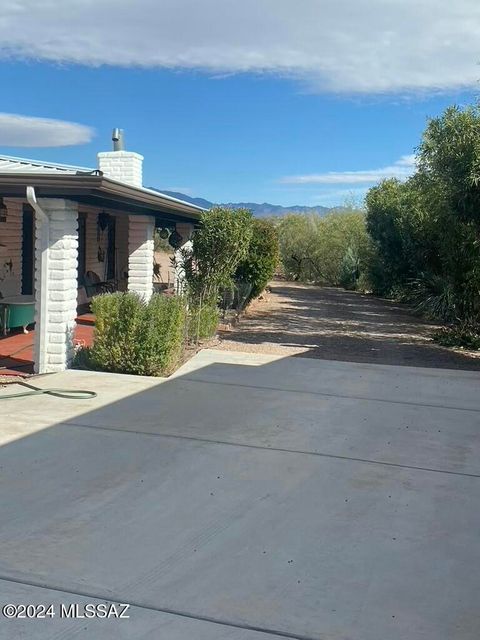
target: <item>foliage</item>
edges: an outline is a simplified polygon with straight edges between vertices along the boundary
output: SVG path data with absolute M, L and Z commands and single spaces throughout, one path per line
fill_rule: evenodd
M 236 280 L 231 286 L 223 288 L 220 293 L 220 298 L 219 303 L 224 316 L 228 310 L 234 310 L 237 314 L 243 311 L 251 299 L 251 294 L 253 287 L 252 283 L 242 280 Z
M 190 296 L 196 301 L 200 300 L 211 302 L 216 301 L 221 287 L 230 285 L 236 269 L 239 263 L 247 254 L 252 232 L 252 213 L 245 209 L 232 209 L 225 207 L 215 207 L 202 214 L 200 227 L 195 231 L 191 248 L 183 251 L 185 274 Z
M 190 305 L 188 312 L 188 338 L 195 341 L 208 339 L 215 335 L 218 325 L 220 317 L 220 310 L 217 304 L 209 302 L 202 304 L 198 303 Z
M 356 288 L 361 272 L 365 269 L 371 253 L 371 242 L 366 230 L 364 212 L 357 210 L 344 210 L 331 213 L 325 216 L 292 214 L 284 217 L 278 226 L 281 262 L 286 276 L 293 279 L 308 282 L 316 282 L 332 286 L 345 284 L 350 288 Z
M 427 195 L 422 188 L 422 181 L 416 177 L 404 183 L 394 179 L 386 180 L 369 190 L 366 198 L 367 210 L 367 230 L 373 241 L 376 255 L 372 257 L 369 267 L 370 271 L 369 275 L 374 293 L 386 295 L 403 286 L 409 280 L 416 277 L 422 270 L 426 259 L 433 263 L 439 256 L 435 243 L 438 232 L 435 218 L 427 215 Z
M 78 355 L 77 360 L 90 368 L 105 371 L 143 375 L 167 375 L 172 372 L 182 354 L 186 314 L 184 300 L 180 297 L 170 297 L 154 294 L 147 304 L 134 293 L 115 293 L 96 296 L 92 302 L 92 310 L 96 318 L 93 347 L 81 351 Z
M 434 341 L 443 346 L 452 347 L 458 347 L 470 350 L 480 350 L 480 331 L 466 324 L 461 324 L 448 327 L 444 327 L 433 333 L 432 337 Z
M 419 148 L 418 162 L 420 172 L 428 178 L 440 194 L 443 203 L 453 215 L 467 223 L 473 223 L 480 228 L 480 105 L 476 104 L 463 109 L 453 106 L 446 109 L 442 116 L 430 120 Z
M 480 246 L 479 242 L 480 220 L 480 109 L 476 106 L 461 110 L 455 107 L 448 108 L 441 117 L 430 120 L 419 147 L 417 160 L 418 171 L 404 183 L 388 179 L 370 190 L 366 197 L 367 211 L 367 228 L 374 245 L 369 276 L 374 292 L 386 295 L 400 295 L 415 304 L 420 311 L 429 317 L 474 326 L 479 322 L 480 300 Z
M 417 310 L 429 319 L 435 319 L 439 318 L 451 322 L 455 320 L 457 316 L 457 304 L 455 287 L 452 281 L 447 277 L 431 273 L 427 273 L 416 279 L 412 280 L 409 284 L 408 296 L 410 301 L 415 304 Z
M 346 289 L 355 290 L 360 276 L 360 259 L 357 248 L 354 246 L 349 246 L 341 262 L 339 278 L 339 284 Z
M 249 283 L 251 286 L 248 300 L 255 298 L 263 291 L 274 273 L 278 260 L 279 247 L 277 230 L 271 221 L 263 219 L 252 219 L 252 233 L 246 257 L 241 261 L 237 267 L 235 278 L 237 282 Z

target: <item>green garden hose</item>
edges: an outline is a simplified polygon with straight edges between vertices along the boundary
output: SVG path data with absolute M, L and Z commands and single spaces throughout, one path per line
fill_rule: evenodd
M 43 389 L 27 383 L 23 381 L 17 381 L 13 384 L 18 384 L 29 388 L 29 391 L 5 395 L 0 394 L 0 400 L 17 398 L 29 396 L 44 395 L 49 395 L 64 399 L 75 399 L 79 400 L 84 399 L 91 399 L 97 397 L 97 393 L 92 391 L 84 390 L 69 390 L 55 388 L 51 389 Z

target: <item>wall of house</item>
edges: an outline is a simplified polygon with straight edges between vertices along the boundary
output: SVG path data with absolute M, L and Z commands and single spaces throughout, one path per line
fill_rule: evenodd
M 98 210 L 85 211 L 86 217 L 85 240 L 86 238 L 86 271 L 94 271 L 98 276 L 102 282 L 105 278 L 107 243 L 108 238 L 107 231 L 99 232 L 97 224 Z M 104 251 L 105 261 L 101 262 L 98 255 L 100 250 Z M 82 214 L 85 210 L 81 209 L 78 211 Z
M 116 224 L 116 240 L 117 274 L 120 279 L 119 286 L 120 290 L 126 290 L 128 281 L 128 243 L 129 223 L 129 219 L 128 215 L 123 214 L 121 215 L 117 215 Z
M 96 208 L 80 207 L 79 212 L 86 214 L 86 228 L 85 232 L 86 242 L 86 271 L 94 271 L 98 276 L 102 282 L 106 279 L 108 239 L 108 230 L 99 231 L 97 223 L 99 210 Z M 128 215 L 121 213 L 105 210 L 108 213 L 116 218 L 115 240 L 116 260 L 116 276 L 119 281 L 119 289 L 126 290 L 128 265 Z M 99 249 L 103 251 L 104 257 L 104 262 L 99 260 Z
M 22 272 L 22 248 L 23 204 L 21 200 L 4 198 L 4 202 L 7 207 L 7 218 L 6 222 L 0 222 L 0 244 L 5 245 L 4 247 L 0 246 L 0 292 L 2 297 L 17 295 L 21 293 Z

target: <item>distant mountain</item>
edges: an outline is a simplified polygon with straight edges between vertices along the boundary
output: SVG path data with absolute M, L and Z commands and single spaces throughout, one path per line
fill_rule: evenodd
M 266 203 L 239 202 L 241 203 L 222 203 L 222 206 L 227 206 L 233 208 L 245 208 L 251 210 L 256 217 L 279 216 L 292 212 L 297 213 L 315 213 L 320 215 L 324 215 L 330 211 L 330 208 L 321 206 L 313 207 L 296 205 L 288 207 Z M 202 198 L 195 198 L 179 192 L 164 190 L 165 191 L 158 190 L 165 194 L 185 201 L 207 209 L 210 208 L 216 204 Z
M 297 205 L 286 207 L 287 206 L 276 205 L 269 203 L 256 203 L 246 202 L 244 203 L 226 203 L 225 206 L 236 208 L 245 208 L 251 210 L 255 216 L 259 217 L 274 216 L 280 216 L 289 213 L 314 213 L 322 215 L 326 214 L 331 209 L 321 206 L 313 207 Z
M 193 197 L 187 195 L 179 192 L 164 190 L 156 189 L 152 190 L 159 191 L 165 194 L 175 198 L 183 200 L 187 202 L 207 209 L 211 208 L 214 204 L 206 199 Z

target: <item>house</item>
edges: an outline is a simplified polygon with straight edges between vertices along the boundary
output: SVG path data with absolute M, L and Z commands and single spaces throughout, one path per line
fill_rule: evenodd
M 187 243 L 202 212 L 202 208 L 144 187 L 142 181 L 142 155 L 123 149 L 123 132 L 116 129 L 112 138 L 114 147 L 112 151 L 98 153 L 98 169 L 53 164 L 0 155 L 0 293 L 4 303 L 26 300 L 35 305 L 34 369 L 39 373 L 60 371 L 68 367 L 73 355 L 73 332 L 78 305 L 85 301 L 85 273 L 92 272 L 102 281 L 112 282 L 116 289 L 133 291 L 147 299 L 153 294 L 154 230 L 158 226 L 177 232 L 178 244 Z

